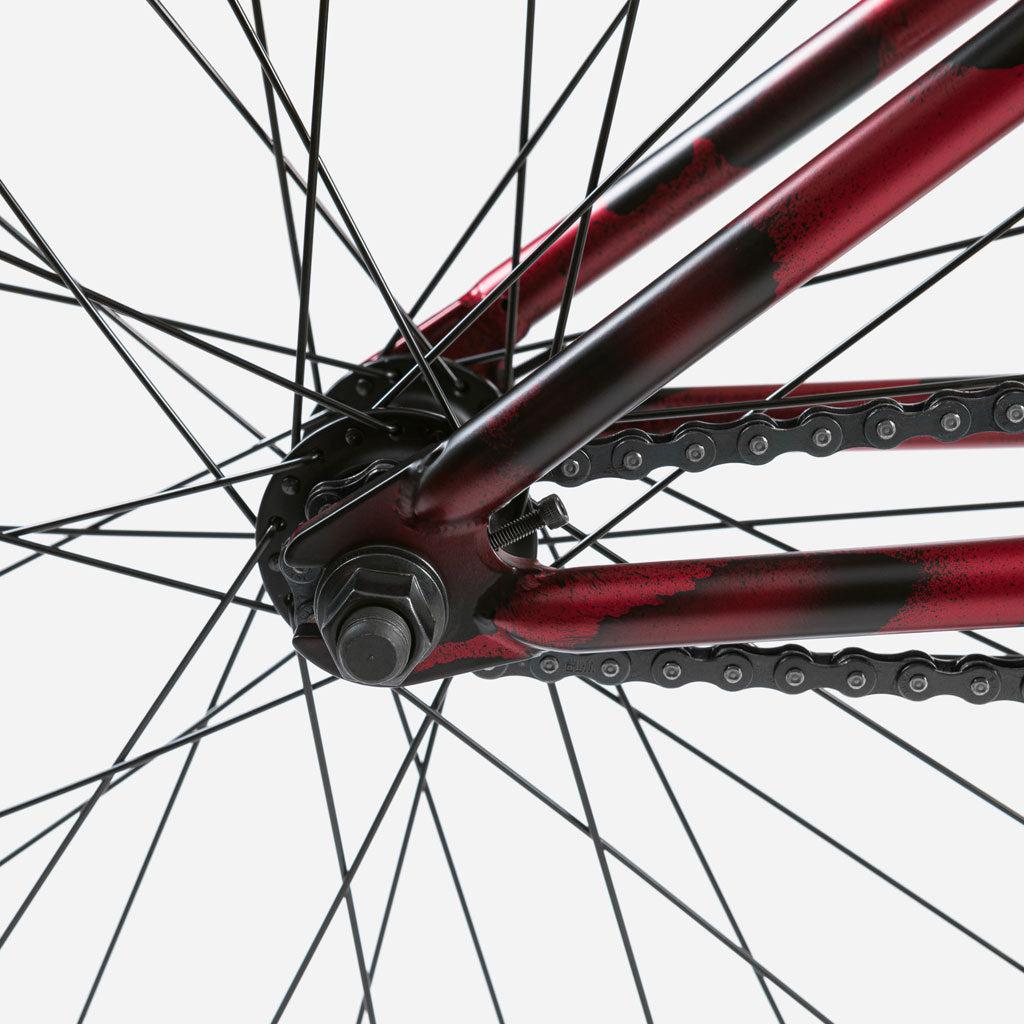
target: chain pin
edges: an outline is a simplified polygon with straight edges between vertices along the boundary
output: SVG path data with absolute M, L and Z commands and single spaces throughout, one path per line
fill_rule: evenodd
M 909 679 L 908 684 L 911 691 L 918 694 L 924 693 L 927 689 L 929 684 L 928 678 L 924 675 L 920 674 L 916 674 Z
M 791 687 L 795 688 L 801 686 L 805 681 L 805 674 L 801 669 L 793 668 L 786 672 L 785 677 L 785 682 Z
M 574 458 L 570 458 L 563 463 L 561 467 L 561 472 L 563 476 L 569 479 L 573 479 L 580 475 L 581 467 L 579 460 Z
M 894 421 L 887 419 L 881 421 L 877 424 L 876 431 L 877 436 L 882 440 L 892 440 L 896 435 L 897 429 Z
M 661 671 L 664 678 L 669 681 L 676 681 L 682 676 L 682 668 L 676 661 L 667 661 L 662 667 Z
M 756 456 L 762 456 L 767 453 L 769 446 L 768 439 L 762 435 L 757 435 L 750 440 L 748 445 L 749 451 Z
M 634 450 L 630 450 L 623 455 L 622 464 L 625 469 L 632 472 L 638 471 L 643 465 L 644 460 L 641 452 Z
M 867 684 L 867 677 L 865 673 L 859 671 L 855 671 L 848 674 L 846 681 L 848 686 L 852 690 L 860 690 Z
M 953 433 L 960 429 L 962 421 L 960 415 L 955 412 L 949 412 L 942 416 L 940 424 L 944 432 Z
M 1006 417 L 1009 422 L 1016 424 L 1024 423 L 1024 405 L 1018 404 L 1013 404 L 1006 409 Z
M 686 450 L 686 456 L 689 462 L 696 463 L 703 461 L 706 456 L 706 449 L 704 445 L 700 444 L 691 444 Z
M 743 679 L 743 672 L 740 666 L 731 664 L 725 667 L 723 673 L 723 677 L 726 683 L 730 685 L 738 685 Z
M 979 698 L 987 696 L 991 688 L 991 683 L 987 678 L 981 677 L 977 677 L 972 682 L 970 688 L 973 695 Z
M 600 668 L 602 675 L 606 678 L 611 679 L 617 677 L 620 672 L 620 667 L 617 661 L 610 658 L 604 660 L 601 664 Z
M 539 667 L 542 672 L 547 675 L 553 675 L 559 670 L 559 661 L 554 655 L 546 655 L 539 661 Z

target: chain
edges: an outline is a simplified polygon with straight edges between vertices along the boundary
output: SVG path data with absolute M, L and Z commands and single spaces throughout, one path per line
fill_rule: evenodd
M 948 443 L 982 433 L 1024 433 L 1024 384 L 1012 379 L 983 390 L 937 392 L 925 401 L 907 405 L 885 398 L 850 408 L 811 407 L 797 417 L 782 419 L 759 413 L 725 423 L 700 421 L 686 422 L 667 435 L 653 435 L 639 429 L 629 429 L 594 440 L 561 464 L 547 477 L 563 486 L 577 486 L 593 479 L 610 478 L 636 480 L 659 468 L 670 467 L 696 472 L 724 464 L 764 465 L 786 452 L 801 452 L 820 458 L 853 448 L 892 448 L 913 438 L 931 438 Z
M 566 487 L 601 478 L 638 479 L 657 468 L 670 467 L 695 472 L 728 463 L 762 465 L 789 451 L 824 457 L 852 448 L 892 448 L 915 437 L 950 442 L 981 433 L 1024 433 L 1024 383 L 1009 379 L 983 390 L 944 390 L 914 405 L 883 399 L 848 408 L 810 407 L 798 416 L 783 419 L 760 413 L 724 423 L 693 420 L 662 436 L 634 428 L 596 439 L 564 462 L 547 477 Z M 833 689 L 851 697 L 887 693 L 918 701 L 946 693 L 979 705 L 995 700 L 1023 700 L 1024 658 L 974 655 L 952 657 L 934 656 L 915 651 L 892 655 L 873 654 L 854 647 L 833 653 L 814 653 L 794 644 L 774 648 L 734 645 L 619 651 L 592 654 L 541 652 L 531 659 L 481 672 L 484 676 L 527 675 L 549 682 L 575 675 L 608 685 L 641 680 L 670 688 L 701 680 L 731 691 L 763 686 L 792 694 L 819 688 Z
M 708 647 L 689 647 L 590 653 L 540 652 L 531 659 L 478 672 L 489 679 L 507 675 L 526 675 L 551 683 L 567 677 L 581 677 L 609 685 L 638 680 L 671 688 L 698 681 L 710 682 L 729 692 L 758 687 L 796 693 L 825 687 L 853 697 L 884 693 L 919 701 L 940 695 L 955 695 L 976 705 L 998 700 L 1023 700 L 1024 658 L 974 656 L 938 657 L 914 651 L 891 655 L 872 654 L 853 647 L 833 653 L 813 653 L 795 644 L 772 648 L 733 644 Z

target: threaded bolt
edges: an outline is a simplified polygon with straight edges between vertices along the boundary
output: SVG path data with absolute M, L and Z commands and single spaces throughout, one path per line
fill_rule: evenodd
M 543 527 L 550 528 L 562 527 L 569 520 L 563 502 L 554 494 L 540 500 L 532 510 L 489 533 L 489 539 L 496 550 L 504 549 L 534 534 Z

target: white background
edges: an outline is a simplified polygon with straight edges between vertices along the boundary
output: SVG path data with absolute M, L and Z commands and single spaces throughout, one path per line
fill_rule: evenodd
M 81 281 L 146 309 L 293 345 L 297 302 L 272 159 L 143 1 L 4 3 L 0 47 L 0 175 Z M 88 1019 L 96 1022 L 269 1021 L 340 880 L 305 711 L 300 700 L 207 740 L 197 758 Z M 397 296 L 410 303 L 516 151 L 524 5 L 384 0 L 333 7 L 322 154 Z M 661 738 L 654 743 L 757 956 L 835 1021 L 1019 1021 L 1024 981 L 1016 971 Z M 810 694 L 788 699 L 763 690 L 735 696 L 701 684 L 673 693 L 633 687 L 640 705 L 1012 954 L 1024 956 L 1020 875 L 1024 829 Z M 210 600 L 47 558 L 0 581 L 0 806 L 106 766 L 213 609 Z M 443 732 L 429 774 L 508 1022 L 642 1019 L 591 844 Z M 1 294 L 2 522 L 26 523 L 147 493 L 197 470 L 191 453 L 80 309 Z M 155 763 L 100 804 L 0 955 L 0 1020 L 74 1022 L 182 761 L 177 753 Z M 786 457 L 766 469 L 724 468 L 685 482 L 687 492 L 732 515 L 755 516 L 1020 497 L 1017 451 Z M 1019 371 L 1019 239 L 994 245 L 845 356 L 824 379 Z M 374 990 L 379 1021 L 487 1021 L 492 1013 L 429 817 L 420 815 Z M 728 926 L 626 716 L 611 703 L 570 682 L 560 686 L 603 834 L 718 926 Z M 766 1021 L 772 1018 L 749 969 L 651 890 L 616 866 L 614 875 L 656 1021 Z M 772 3 L 681 4 L 644 0 L 605 166 L 613 166 L 768 15 Z M 932 261 L 798 293 L 686 374 L 691 383 L 778 382 L 797 371 L 939 265 Z M 571 327 L 590 325 L 951 49 L 950 38 L 576 299 Z M 869 697 L 858 706 L 1013 806 L 1024 808 L 1018 704 L 973 708 L 950 698 L 919 705 Z M 318 698 L 348 855 L 357 848 L 405 749 L 390 695 L 339 683 Z M 457 679 L 448 706 L 453 720 L 569 808 L 580 807 L 547 694 L 536 682 Z M 850 263 L 986 231 L 1016 207 L 1024 137 L 1015 133 L 843 259 Z M 526 237 L 554 223 L 583 193 L 615 48 L 613 42 L 529 162 Z M 320 350 L 356 360 L 375 350 L 392 329 L 383 302 L 319 223 L 312 309 Z M 616 10 L 616 2 L 544 3 L 538 5 L 533 112 L 538 121 Z M 87 539 L 71 549 L 223 589 L 250 551 L 245 541 Z M 782 540 L 819 548 L 1020 532 L 1017 512 L 779 528 Z M 259 73 L 226 3 L 173 0 L 170 8 L 262 122 L 267 118 Z M 360 995 L 347 920 L 339 914 L 286 1015 L 288 1022 L 354 1017 Z M 163 742 L 201 714 L 245 614 L 232 608 L 144 737 L 143 749 Z M 165 338 L 160 344 L 268 434 L 287 426 L 289 394 Z M 267 0 L 270 51 L 301 112 L 309 112 L 316 4 Z M 698 108 L 705 111 L 844 9 L 843 0 L 802 0 Z M 372 946 L 413 788 L 407 782 L 358 876 L 354 891 L 365 945 Z M 208 449 L 223 458 L 250 443 L 244 432 L 137 347 L 133 350 Z M 436 296 L 440 306 L 509 253 L 512 203 L 503 199 Z M 222 493 L 136 512 L 124 526 L 239 530 L 246 524 Z M 715 530 L 620 548 L 635 559 L 768 550 L 747 535 Z M 228 686 L 238 687 L 287 650 L 288 630 L 277 618 L 260 615 Z M 59 840 L 52 836 L 0 870 L 0 920 L 12 915 Z M 634 485 L 607 483 L 566 495 L 574 522 L 594 526 L 638 495 Z M 0 821 L 0 853 L 15 846 L 79 799 L 75 794 Z M 683 505 L 659 496 L 630 525 L 701 521 Z M 887 639 L 885 649 L 969 650 L 962 636 Z M 259 687 L 244 708 L 297 687 L 292 665 Z M 780 994 L 787 1022 L 811 1018 Z M 257 353 L 266 366 L 288 374 L 288 360 Z M 306 166 L 296 138 L 287 136 L 290 158 Z M 5 267 L 0 280 L 34 283 Z

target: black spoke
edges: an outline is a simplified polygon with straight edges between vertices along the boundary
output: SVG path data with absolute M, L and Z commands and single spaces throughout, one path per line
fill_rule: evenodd
M 823 841 L 963 934 L 1020 972 L 1024 972 L 1023 964 L 911 889 L 773 797 L 696 746 L 643 712 L 635 710 L 636 716 L 643 722 L 673 741 L 696 757 Z M 609 699 L 621 703 L 614 694 L 587 680 L 589 686 Z
M 160 492 L 98 509 L 76 513 L 33 525 L 19 526 L 0 533 L 0 540 L 43 532 L 85 519 L 96 518 L 117 513 L 125 513 L 147 506 L 229 486 L 235 484 L 278 474 L 292 468 L 309 464 L 314 458 L 306 456 L 287 460 L 271 466 L 263 467 L 226 477 L 221 474 L 216 480 Z
M 441 385 L 433 368 L 425 359 L 426 340 L 398 303 L 380 271 L 333 180 L 322 160 L 317 156 L 315 165 L 311 154 L 311 165 L 317 167 L 318 175 L 338 211 L 354 245 L 360 254 L 364 265 L 404 337 L 434 397 L 452 426 L 457 428 L 460 424 Z M 311 138 L 269 58 L 237 0 L 227 1 L 274 91 L 307 149 L 311 149 Z M 454 384 L 450 369 L 441 365 Z
M 198 741 L 190 747 L 176 780 L 114 930 L 87 995 L 78 1019 L 78 1024 L 85 1020 L 141 886 L 179 795 L 190 770 L 199 746 Z M 218 702 L 255 618 L 255 611 L 250 611 L 245 620 L 208 704 L 208 713 Z M 257 600 L 263 596 L 264 589 L 261 585 L 257 594 Z
M 520 152 L 524 147 L 529 137 L 530 106 L 536 5 L 534 0 L 527 0 L 524 40 L 524 53 L 521 88 L 519 133 L 518 144 Z M 503 390 L 508 391 L 513 383 L 513 355 L 518 332 L 519 284 L 515 281 L 508 290 L 508 303 L 506 320 L 505 356 L 503 377 L 504 381 Z M 519 264 L 521 254 L 526 185 L 527 161 L 523 160 L 517 170 L 514 209 L 512 249 L 510 265 L 513 269 Z
M 302 265 L 294 216 L 289 189 L 276 102 L 271 84 L 266 75 L 262 73 L 262 78 L 270 128 L 270 132 L 290 254 L 296 281 L 301 293 Z M 269 54 L 269 49 L 263 16 L 261 0 L 252 0 L 254 29 L 262 46 Z M 310 323 L 305 342 L 307 358 L 316 354 L 312 325 Z M 311 369 L 315 386 L 318 391 L 323 391 L 318 362 L 313 359 Z
M 561 701 L 555 684 L 549 684 L 548 688 L 563 742 L 586 820 L 588 833 L 592 840 L 613 913 L 636 989 L 645 1021 L 649 1024 L 653 1024 L 653 1018 L 609 867 L 603 843 L 598 830 L 592 806 Z
M 308 388 L 296 386 L 293 381 L 259 365 L 218 347 L 176 326 L 170 322 L 144 313 L 89 288 L 82 288 L 83 293 L 94 303 L 113 315 L 116 310 L 155 327 L 164 333 L 219 359 L 246 371 L 268 382 L 303 396 L 332 410 L 375 428 L 381 426 L 380 421 L 370 414 Z M 37 267 L 8 253 L 0 252 L 0 259 L 38 277 L 58 283 L 62 283 L 59 275 Z M 294 357 L 295 349 L 285 348 L 283 352 Z M 1 217 L 0 226 L 6 226 Z
M 769 980 L 824 1024 L 834 1023 L 780 978 L 637 864 L 603 838 L 597 838 L 602 849 L 680 910 L 695 923 L 740 958 L 759 971 Z M 434 721 L 550 809 L 584 835 L 590 837 L 590 830 L 586 824 L 454 724 L 407 689 L 401 689 L 400 694 L 423 712 L 427 720 Z
M 115 759 L 115 764 L 123 761 L 131 751 L 204 643 L 273 538 L 274 530 L 268 530 L 255 549 L 230 587 L 144 715 Z M 5 944 L 100 799 L 112 783 L 116 769 L 110 769 L 99 781 L 98 785 L 23 900 L 0 936 L 0 949 Z
M 188 539 L 228 539 L 253 541 L 255 535 L 251 532 L 237 531 L 162 530 L 123 529 L 94 526 L 82 528 L 57 528 L 47 532 L 69 537 L 90 536 L 94 537 L 121 538 L 131 537 L 138 538 Z M 15 529 L 15 526 L 9 525 L 0 525 L 0 532 Z
M 215 477 L 221 475 L 216 463 L 156 387 L 101 315 L 95 304 L 64 266 L 5 184 L 0 179 L 0 194 L 30 236 L 38 255 L 47 263 L 101 332 L 192 450 Z M 228 486 L 224 489 L 251 525 L 255 523 L 255 515 L 233 487 Z
M 161 330 L 166 326 L 194 334 L 199 334 L 275 353 L 294 360 L 296 354 L 293 348 L 240 334 L 169 317 L 146 313 L 138 310 L 127 311 L 132 308 L 117 300 L 109 299 L 109 305 L 120 309 L 132 318 Z M 322 355 L 311 351 L 306 357 L 312 362 L 351 371 L 379 379 L 388 379 L 389 373 L 369 366 Z M 0 281 L 0 291 L 67 305 L 78 305 L 74 297 Z M 17 257 L 0 249 L 0 260 L 15 266 L 22 266 Z M 51 276 L 37 268 L 31 268 L 30 272 L 48 279 L 56 279 L 56 275 Z
M 205 723 L 239 700 L 267 678 L 272 675 L 296 656 L 294 652 L 290 652 L 244 685 L 229 698 L 210 710 L 201 718 L 179 734 L 179 738 L 197 730 Z M 72 818 L 86 806 L 84 802 L 72 808 L 0 858 L 0 867 L 7 863 L 42 839 L 64 823 Z M 150 762 L 146 761 L 126 771 L 112 782 L 107 791 L 109 793 L 135 775 Z
M 587 187 L 587 193 L 594 191 L 599 182 L 632 36 L 640 0 L 630 0 L 627 17 L 625 21 L 600 128 Z M 549 357 L 557 355 L 564 346 L 568 319 L 578 279 L 588 233 L 592 208 L 587 208 L 580 220 L 575 237 Z
M 227 99 L 258 138 L 273 153 L 274 142 L 254 116 L 231 89 L 198 47 L 169 12 L 160 0 L 146 0 L 153 10 Z M 318 201 L 317 210 L 360 267 L 365 270 L 361 256 L 348 236 L 326 208 Z M 288 175 L 301 189 L 305 190 L 305 181 L 297 170 L 285 160 L 285 168 Z
M 608 520 L 601 526 L 583 538 L 566 553 L 558 558 L 553 564 L 557 568 L 563 566 L 589 548 L 593 546 L 611 530 L 634 512 L 652 499 L 659 493 L 667 488 L 682 475 L 683 469 L 677 469 L 656 483 L 651 485 L 642 495 L 619 513 Z
M 409 310 L 409 316 L 416 316 L 495 204 L 508 184 L 516 175 L 519 169 L 540 140 L 610 39 L 626 12 L 625 4 L 617 13 L 587 56 L 574 73 L 557 98 L 486 199 Z M 384 354 L 390 352 L 401 337 L 400 332 L 395 331 L 384 350 Z M 505 352 L 503 348 L 492 354 L 495 360 L 504 358 Z M 526 346 L 516 346 L 519 351 L 525 350 Z M 545 342 L 544 348 L 551 343 Z
M 299 666 L 307 711 L 336 854 L 339 867 L 340 878 L 343 882 L 349 874 L 343 843 L 338 815 L 314 696 L 307 666 L 304 658 L 299 658 Z M 376 1024 L 376 1018 L 370 990 L 370 978 L 368 974 L 355 906 L 354 893 L 350 891 L 347 906 L 348 914 L 357 964 L 363 991 L 363 1000 L 371 1024 Z
M 33 552 L 37 555 L 47 555 L 132 578 L 165 586 L 174 589 L 218 600 L 224 599 L 226 595 L 221 591 L 117 563 L 65 550 L 55 545 L 46 545 L 27 540 L 21 537 L 0 533 L 0 541 Z M 270 613 L 277 614 L 273 605 L 237 596 L 231 596 L 231 603 Z M 0 572 L 0 576 L 25 563 L 27 558 L 6 567 Z
M 425 717 L 413 738 L 408 750 L 393 779 L 344 880 L 330 906 L 285 993 L 272 1019 L 271 1024 L 278 1024 L 324 936 L 339 907 L 349 894 L 352 880 L 366 855 L 406 774 L 429 727 L 430 721 Z M 450 678 L 444 680 L 438 689 L 432 705 L 424 705 L 429 711 L 435 711 L 443 702 L 451 682 Z
M 984 235 L 943 244 L 870 262 L 820 274 L 805 282 L 802 288 L 851 277 L 916 261 L 965 249 L 981 241 Z M 1024 234 L 1024 226 L 1008 230 L 1001 235 L 999 239 L 1006 239 Z
M 482 300 L 475 306 L 436 343 L 425 354 L 428 361 L 437 359 L 494 305 L 508 289 L 526 273 L 576 222 L 609 189 L 688 111 L 700 100 L 798 0 L 784 0 L 760 26 L 679 106 L 622 161 L 616 168 L 546 235 L 545 239 Z M 374 403 L 374 409 L 386 404 L 411 383 L 419 371 L 413 367 Z
M 620 702 L 626 710 L 652 767 L 656 774 L 719 903 L 729 922 L 738 943 L 749 953 L 750 948 L 731 907 L 712 868 L 704 850 L 653 748 L 645 732 L 635 709 L 626 696 L 622 686 L 617 686 L 616 691 Z M 779 1024 L 785 1024 L 783 1017 L 763 975 L 755 969 L 754 973 L 771 1011 Z
M 768 396 L 769 400 L 784 397 L 837 357 L 848 350 L 915 300 L 1001 236 L 1024 216 L 1024 207 L 1021 207 L 1006 218 L 896 301 L 802 372 Z
M 317 190 L 323 100 L 329 13 L 329 0 L 320 0 L 318 8 L 311 123 L 308 145 L 308 162 L 299 294 L 298 330 L 294 379 L 297 388 L 303 385 L 308 340 L 310 335 L 310 307 L 316 196 Z M 302 400 L 301 395 L 295 394 L 293 402 L 291 444 L 294 448 L 301 440 Z M 264 70 L 263 79 L 272 101 L 273 92 L 269 74 Z M 264 40 L 258 40 L 262 48 Z

